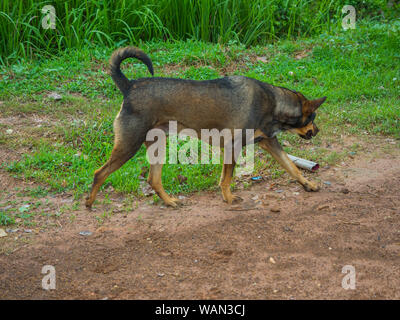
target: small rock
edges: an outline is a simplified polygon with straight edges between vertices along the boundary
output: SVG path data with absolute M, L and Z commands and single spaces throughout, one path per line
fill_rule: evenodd
M 155 192 L 150 185 L 149 186 L 146 182 L 142 181 L 141 180 L 140 186 L 141 184 L 141 190 L 144 196 L 149 196 L 155 194 Z
M 284 190 L 280 189 L 274 191 L 277 193 L 281 193 L 285 191 Z
M 171 255 L 171 253 L 169 252 L 161 252 L 160 255 L 164 257 L 172 256 Z
M 25 229 L 24 232 L 27 233 L 32 233 L 32 230 L 30 229 Z
M 342 193 L 347 194 L 350 192 L 347 188 L 343 188 L 341 191 Z
M 83 236 L 88 236 L 92 235 L 92 232 L 88 231 L 82 231 L 78 233 Z
M 17 228 L 15 229 L 6 229 L 6 232 L 9 233 L 14 233 L 19 231 L 19 229 Z
M 329 208 L 329 205 L 323 204 L 324 205 L 320 205 L 317 209 L 317 210 L 321 210 Z
M 179 196 L 178 197 L 179 200 L 183 200 L 187 198 L 186 197 L 181 195 Z
M 11 129 L 7 129 L 6 132 L 8 134 L 12 134 L 13 132 L 13 130 Z
M 329 186 L 331 185 L 331 182 L 327 181 L 324 181 L 323 183 Z
M 273 207 L 269 210 L 272 212 L 280 212 L 280 208 L 278 207 Z
M 251 199 L 255 201 L 258 200 L 258 195 L 255 195 L 255 196 L 251 198 Z
M 325 170 L 330 169 L 330 166 L 328 165 L 326 166 L 324 166 L 323 169 L 327 169 Z
M 7 233 L 2 229 L 0 229 L 0 239 L 2 237 L 6 237 L 7 235 Z
M 256 57 L 256 60 L 261 62 L 266 63 L 268 62 L 267 58 L 264 56 L 260 56 Z
M 62 96 L 59 94 L 55 92 L 53 92 L 49 94 L 48 93 L 47 97 L 57 101 L 62 99 Z
M 301 193 L 297 192 L 293 192 L 293 195 L 299 195 Z
M 270 257 L 269 260 L 270 263 L 275 264 L 276 262 L 273 257 Z
M 157 276 L 159 277 L 163 277 L 166 275 L 162 273 L 157 273 Z

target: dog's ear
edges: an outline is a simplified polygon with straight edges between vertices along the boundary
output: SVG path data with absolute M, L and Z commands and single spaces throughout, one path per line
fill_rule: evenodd
M 302 106 L 302 111 L 303 115 L 309 115 L 313 113 L 326 99 L 327 98 L 326 96 L 324 97 L 313 100 L 305 100 Z

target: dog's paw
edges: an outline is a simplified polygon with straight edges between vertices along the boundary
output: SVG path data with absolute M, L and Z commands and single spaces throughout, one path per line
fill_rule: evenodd
M 177 208 L 180 204 L 181 206 L 181 201 L 179 199 L 171 197 L 171 198 L 164 201 L 164 203 L 168 206 L 175 208 Z
M 305 190 L 305 191 L 309 192 L 314 191 L 318 191 L 320 188 L 317 183 L 309 181 L 307 181 L 303 186 Z
M 239 196 L 235 195 L 232 195 L 226 199 L 223 200 L 229 204 L 232 204 L 240 202 L 244 201 L 242 200 L 244 199 Z

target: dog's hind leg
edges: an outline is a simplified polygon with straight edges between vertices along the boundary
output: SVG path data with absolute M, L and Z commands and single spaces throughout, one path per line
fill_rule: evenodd
M 162 163 L 159 163 L 155 164 L 151 164 L 150 166 L 150 170 L 147 181 L 160 198 L 164 201 L 166 205 L 174 207 L 177 207 L 179 200 L 175 198 L 169 196 L 165 191 L 162 184 L 162 171 L 163 165 Z M 150 142 L 146 141 L 145 144 L 148 149 L 149 147 L 154 142 Z
M 261 140 L 259 144 L 261 148 L 267 151 L 280 163 L 285 170 L 303 186 L 306 191 L 319 191 L 319 186 L 314 182 L 309 181 L 306 179 L 304 177 L 296 166 L 289 158 L 282 148 L 278 141 L 276 137 L 272 138 L 266 138 Z
M 225 201 L 229 204 L 231 204 L 235 201 L 243 199 L 237 196 L 233 195 L 232 194 L 230 188 L 231 183 L 235 166 L 236 165 L 235 160 L 232 159 L 231 163 L 225 163 L 226 161 L 224 160 L 223 168 L 222 169 L 220 181 L 219 185 L 221 189 L 224 201 Z
M 136 154 L 145 139 L 146 128 L 141 120 L 142 119 L 127 119 L 131 122 L 129 126 L 123 123 L 120 116 L 118 116 L 114 123 L 115 138 L 114 147 L 108 161 L 99 169 L 95 171 L 93 183 L 90 193 L 86 200 L 85 206 L 90 209 L 101 186 L 109 175 L 117 170 Z
M 109 175 L 118 169 L 131 158 L 135 154 L 137 150 L 133 151 L 134 150 L 125 150 L 117 146 L 115 146 L 112 151 L 111 155 L 108 161 L 99 169 L 95 171 L 93 183 L 90 193 L 86 200 L 85 206 L 90 209 L 92 205 L 101 186 Z

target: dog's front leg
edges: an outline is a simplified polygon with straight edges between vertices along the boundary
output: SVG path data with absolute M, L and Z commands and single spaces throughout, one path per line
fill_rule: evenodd
M 315 182 L 309 181 L 302 175 L 300 171 L 283 150 L 276 137 L 272 138 L 265 138 L 259 142 L 260 147 L 269 152 L 281 165 L 285 170 L 303 186 L 306 191 L 319 191 L 319 186 Z

